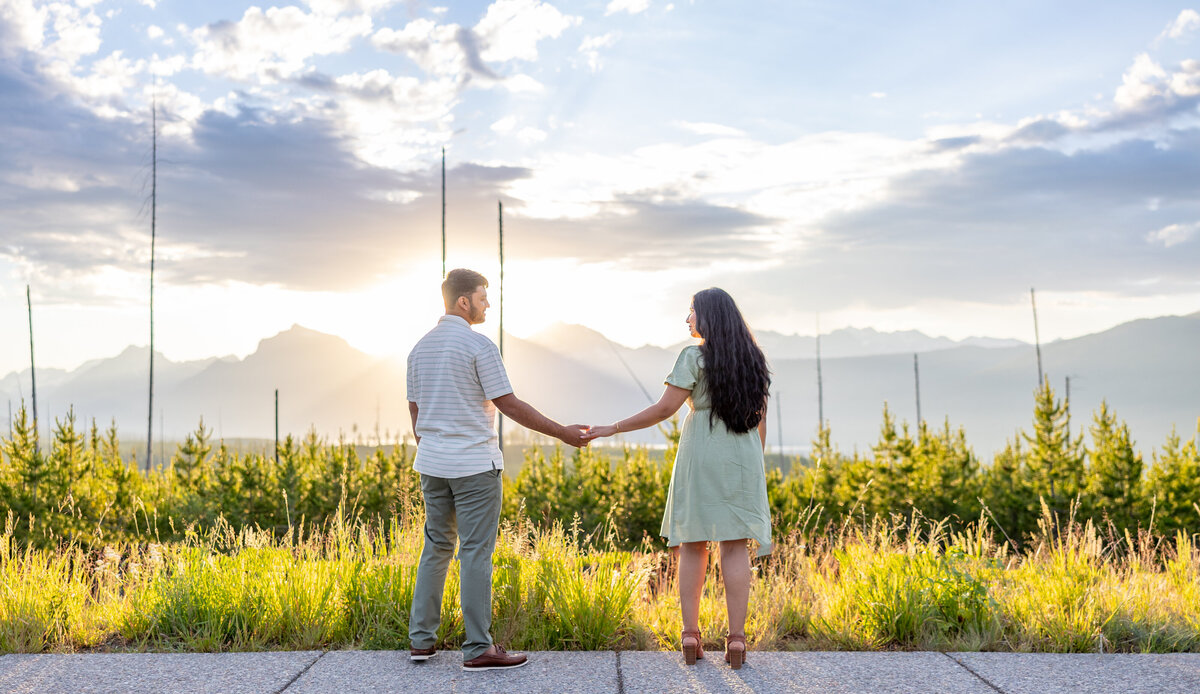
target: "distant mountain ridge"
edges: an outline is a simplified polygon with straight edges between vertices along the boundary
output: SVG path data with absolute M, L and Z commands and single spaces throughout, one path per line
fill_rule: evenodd
M 274 429 L 274 390 L 280 389 L 280 433 L 302 434 L 312 428 L 325 435 L 374 440 L 408 432 L 403 359 L 378 358 L 359 352 L 341 338 L 297 326 L 265 339 L 244 359 L 229 357 L 175 363 L 159 355 L 156 364 L 155 434 L 177 439 L 195 428 L 201 416 L 220 438 L 270 438 Z M 968 440 L 985 459 L 1019 428 L 1030 429 L 1037 360 L 1032 346 L 977 339 L 956 342 L 912 332 L 894 333 L 849 329 L 822 336 L 824 407 L 836 443 L 846 449 L 870 447 L 877 435 L 884 400 L 901 420 L 915 420 L 913 351 L 919 354 L 922 415 L 934 425 L 946 419 L 967 429 Z M 1083 430 L 1103 398 L 1128 422 L 1141 449 L 1159 447 L 1174 424 L 1184 436 L 1193 431 L 1200 412 L 1200 313 L 1133 321 L 1096 334 L 1042 346 L 1044 368 L 1060 395 L 1070 375 L 1074 429 Z M 680 347 L 624 347 L 583 326 L 559 325 L 525 340 L 506 334 L 506 363 L 517 394 L 560 422 L 605 423 L 632 414 L 659 396 Z M 38 369 L 38 392 L 43 428 L 71 406 L 83 422 L 94 417 L 102 427 L 115 418 L 126 441 L 144 440 L 147 349 L 134 346 L 111 358 L 92 360 L 74 370 Z M 773 368 L 773 385 L 768 444 L 778 446 L 777 422 L 782 418 L 784 447 L 804 450 L 815 433 L 817 416 L 815 360 L 808 350 L 810 337 L 763 332 L 759 336 Z M 29 396 L 28 370 L 0 378 L 0 395 L 14 404 Z M 626 440 L 661 442 L 661 434 L 652 429 L 627 435 Z M 891 353 L 857 353 L 871 348 Z

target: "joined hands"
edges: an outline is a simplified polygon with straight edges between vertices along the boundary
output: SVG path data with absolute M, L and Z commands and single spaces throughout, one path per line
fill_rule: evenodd
M 616 425 L 596 425 L 587 427 L 583 437 L 585 441 L 591 441 L 597 438 L 608 437 L 618 433 Z

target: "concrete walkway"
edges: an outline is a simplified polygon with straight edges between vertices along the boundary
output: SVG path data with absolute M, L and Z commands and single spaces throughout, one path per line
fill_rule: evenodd
M 0 656 L 0 692 L 73 693 L 308 693 L 445 692 L 561 692 L 635 694 L 690 692 L 857 693 L 1055 694 L 1200 692 L 1200 654 L 1146 655 L 1080 655 L 976 653 L 751 652 L 748 663 L 739 671 L 731 671 L 717 651 L 694 667 L 685 667 L 679 654 L 666 652 L 533 652 L 528 665 L 515 671 L 463 672 L 458 652 L 443 652 L 429 662 L 413 664 L 405 651 L 315 651 L 217 654 L 53 654 Z

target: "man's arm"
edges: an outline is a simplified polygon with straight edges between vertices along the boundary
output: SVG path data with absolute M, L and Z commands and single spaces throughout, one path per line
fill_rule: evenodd
M 582 425 L 575 425 L 563 426 L 544 416 L 529 404 L 519 399 L 512 392 L 496 398 L 492 401 L 498 410 L 514 422 L 534 431 L 557 438 L 570 445 L 578 448 L 586 446 L 587 442 L 582 438 L 582 434 L 586 427 Z M 410 403 L 411 408 L 415 406 Z
M 408 401 L 412 430 L 418 446 L 420 442 L 420 437 L 417 432 L 418 406 L 416 402 Z

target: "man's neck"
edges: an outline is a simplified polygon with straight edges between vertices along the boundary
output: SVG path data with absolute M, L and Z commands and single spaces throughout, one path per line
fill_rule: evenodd
M 448 311 L 444 314 L 447 316 L 455 316 L 460 318 L 464 320 L 469 326 L 473 325 L 472 321 L 471 321 L 469 316 L 463 313 L 456 311 Z

